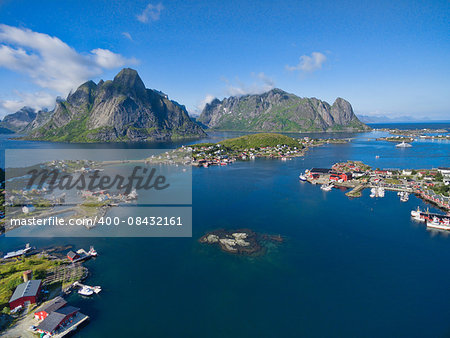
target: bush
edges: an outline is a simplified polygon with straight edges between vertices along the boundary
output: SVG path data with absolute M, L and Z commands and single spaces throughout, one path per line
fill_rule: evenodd
M 22 281 L 21 277 L 15 277 L 17 278 L 13 278 L 6 283 L 6 288 L 7 288 L 12 291 L 14 291 L 16 287 L 22 283 Z

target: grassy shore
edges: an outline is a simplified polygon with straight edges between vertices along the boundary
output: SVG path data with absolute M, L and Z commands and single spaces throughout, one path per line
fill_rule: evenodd
M 35 256 L 28 258 L 18 258 L 7 261 L 0 264 L 0 309 L 2 309 L 9 304 L 8 302 L 13 292 L 17 286 L 23 282 L 22 275 L 24 271 L 33 270 L 33 279 L 43 279 L 47 276 L 47 272 L 52 268 L 60 266 L 64 261 L 57 259 L 50 259 L 46 257 L 39 257 Z

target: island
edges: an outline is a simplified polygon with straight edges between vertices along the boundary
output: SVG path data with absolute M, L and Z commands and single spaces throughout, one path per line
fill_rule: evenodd
M 331 138 L 315 139 L 308 137 L 298 138 L 275 133 L 258 133 L 225 140 L 215 143 L 200 143 L 187 146 L 182 146 L 181 148 L 148 158 L 145 162 L 153 164 L 189 164 L 199 167 L 208 167 L 214 165 L 228 165 L 238 160 L 243 161 L 253 160 L 256 158 L 266 158 L 279 159 L 285 161 L 295 157 L 303 156 L 309 148 L 326 144 L 344 144 L 350 141 L 350 139 L 335 139 Z
M 270 242 L 274 242 L 279 243 L 283 242 L 283 238 L 279 235 L 260 234 L 248 229 L 227 230 L 223 229 L 219 229 L 207 233 L 198 240 L 201 243 L 215 245 L 219 247 L 222 251 L 233 254 L 250 255 L 259 255 L 265 253 L 265 243 Z

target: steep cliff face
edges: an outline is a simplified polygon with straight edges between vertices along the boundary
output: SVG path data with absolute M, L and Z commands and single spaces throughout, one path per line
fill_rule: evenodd
M 27 107 L 25 106 L 15 113 L 7 115 L 4 118 L 0 123 L 0 127 L 9 130 L 13 132 L 21 132 L 30 122 L 34 120 L 37 114 L 33 108 Z
M 258 95 L 249 95 L 238 97 L 230 97 L 223 100 L 214 99 L 211 103 L 206 105 L 198 120 L 210 128 L 226 130 L 259 131 L 283 131 L 287 132 L 310 131 L 360 131 L 371 129 L 358 120 L 349 102 L 341 98 L 336 99 L 332 106 L 325 102 L 315 98 L 301 98 L 278 89 L 274 89 L 268 92 Z
M 155 90 L 147 89 L 136 71 L 131 69 L 123 69 L 112 81 L 100 82 L 96 85 L 92 80 L 83 84 L 65 100 L 58 101 L 51 117 L 45 124 L 32 129 L 28 138 L 70 142 L 121 141 L 132 141 L 163 140 L 190 137 L 205 136 L 204 131 L 190 119 L 184 106 L 168 99 L 167 95 Z

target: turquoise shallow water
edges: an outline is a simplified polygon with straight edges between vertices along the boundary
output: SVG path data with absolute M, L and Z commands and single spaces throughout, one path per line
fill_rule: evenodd
M 263 159 L 225 167 L 193 168 L 193 238 L 128 238 L 30 239 L 33 245 L 70 244 L 86 248 L 93 243 L 100 257 L 86 263 L 92 273 L 88 280 L 91 285 L 102 285 L 104 291 L 97 297 L 85 300 L 73 294 L 68 299 L 93 319 L 78 333 L 78 337 L 140 336 L 144 334 L 159 337 L 315 337 L 332 336 L 403 337 L 444 336 L 450 334 L 450 272 L 448 268 L 450 253 L 450 235 L 428 232 L 423 225 L 413 222 L 409 216 L 410 209 L 427 205 L 413 196 L 407 203 L 400 203 L 395 193 L 387 192 L 385 199 L 371 199 L 366 190 L 362 198 L 348 200 L 343 191 L 335 189 L 327 193 L 314 186 L 297 181 L 299 172 L 314 166 L 328 166 L 347 159 L 362 160 L 370 165 L 383 168 L 430 168 L 438 166 L 450 166 L 450 142 L 417 142 L 409 149 L 397 149 L 390 143 L 373 141 L 378 133 L 359 134 L 350 144 L 325 146 L 312 149 L 305 157 L 285 162 Z M 256 231 L 284 235 L 286 243 L 271 246 L 264 257 L 244 257 L 225 254 L 215 248 L 201 245 L 196 241 L 205 231 L 220 228 L 250 228 Z M 22 246 L 28 240 L 19 238 L 0 238 L 0 251 Z M 220 139 L 224 134 L 213 134 L 210 139 Z M 39 145 L 49 147 L 62 146 L 44 143 Z

